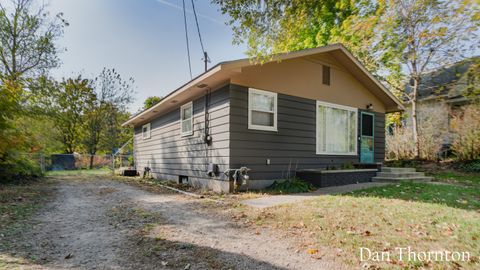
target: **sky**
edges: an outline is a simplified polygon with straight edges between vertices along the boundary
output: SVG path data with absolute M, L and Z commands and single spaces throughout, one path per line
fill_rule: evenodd
M 135 112 L 142 107 L 143 101 L 148 96 L 164 96 L 190 80 L 185 36 L 182 0 L 49 0 L 48 8 L 52 15 L 63 12 L 69 26 L 65 28 L 64 36 L 58 40 L 59 47 L 66 49 L 60 56 L 62 63 L 61 67 L 53 71 L 52 75 L 57 78 L 76 76 L 80 73 L 88 77 L 96 77 L 104 67 L 116 69 L 124 79 L 134 77 L 136 91 L 134 103 L 130 107 L 130 112 Z M 225 23 L 229 18 L 221 14 L 218 7 L 205 0 L 194 0 L 204 45 L 211 59 L 210 67 L 221 61 L 231 60 L 245 57 L 246 46 L 232 45 L 233 36 L 230 27 Z M 185 0 L 187 8 L 187 17 L 193 78 L 204 71 L 203 57 L 192 11 L 191 0 Z

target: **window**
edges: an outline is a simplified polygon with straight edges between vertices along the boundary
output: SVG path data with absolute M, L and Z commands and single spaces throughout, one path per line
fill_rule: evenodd
M 361 135 L 363 136 L 367 136 L 372 137 L 375 135 L 373 134 L 374 128 L 374 116 L 371 114 L 365 113 L 361 113 Z
M 193 104 L 194 103 L 190 102 L 186 104 L 182 106 L 181 106 L 180 110 L 181 114 L 181 135 L 184 136 L 192 135 L 193 133 Z
M 150 139 L 151 135 L 151 124 L 149 123 L 142 126 L 142 138 L 145 139 Z
M 248 110 L 248 128 L 253 129 L 269 131 L 277 131 L 277 93 L 259 90 L 251 88 L 249 89 Z
M 322 65 L 322 83 L 325 85 L 330 85 L 330 67 L 325 65 Z
M 357 109 L 350 107 L 333 104 L 317 101 L 317 154 L 338 155 L 357 155 Z

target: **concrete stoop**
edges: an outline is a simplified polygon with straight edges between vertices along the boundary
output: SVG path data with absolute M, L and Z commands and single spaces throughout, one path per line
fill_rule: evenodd
M 391 182 L 408 181 L 425 182 L 429 182 L 434 178 L 426 176 L 423 172 L 416 172 L 416 168 L 406 168 L 386 167 L 382 167 L 381 172 L 378 172 L 376 176 L 372 178 L 372 182 Z

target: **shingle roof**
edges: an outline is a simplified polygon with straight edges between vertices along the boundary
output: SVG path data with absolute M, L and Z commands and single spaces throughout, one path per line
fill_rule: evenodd
M 480 56 L 469 58 L 451 65 L 444 66 L 422 76 L 418 91 L 418 99 L 421 100 L 437 98 L 444 97 L 442 98 L 453 99 L 462 96 L 468 84 L 468 71 L 472 64 L 480 60 Z M 407 83 L 406 90 L 407 93 L 411 92 L 411 85 Z

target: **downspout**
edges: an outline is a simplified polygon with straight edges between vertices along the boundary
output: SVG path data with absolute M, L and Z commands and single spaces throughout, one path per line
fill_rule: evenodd
M 206 91 L 205 97 L 204 116 L 205 117 L 204 122 L 205 127 L 204 128 L 204 137 L 203 135 L 204 143 L 206 143 L 208 147 L 209 145 L 210 147 L 212 140 L 211 136 L 209 133 L 209 113 L 208 113 L 210 102 L 211 89 L 209 87 Z

